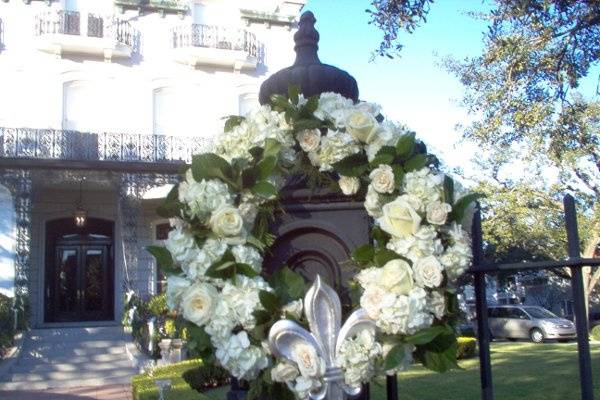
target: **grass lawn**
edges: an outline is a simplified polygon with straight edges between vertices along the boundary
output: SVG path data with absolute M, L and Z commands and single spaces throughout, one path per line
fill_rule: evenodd
M 577 347 L 575 343 L 563 344 L 550 343 L 538 345 L 527 343 L 495 342 L 492 346 L 492 354 L 494 389 L 495 398 L 503 400 L 576 400 L 580 398 L 579 389 Z M 465 369 L 444 374 L 437 374 L 416 366 L 399 376 L 399 393 L 402 400 L 480 400 L 478 358 L 461 361 L 460 366 Z M 600 397 L 600 345 L 592 345 L 592 358 L 596 397 Z M 172 391 L 166 400 L 207 400 L 206 397 L 183 387 Z M 386 400 L 385 388 L 372 383 L 372 400 Z M 222 387 L 205 394 L 212 400 L 224 400 L 227 389 Z M 146 400 L 154 397 L 143 397 Z

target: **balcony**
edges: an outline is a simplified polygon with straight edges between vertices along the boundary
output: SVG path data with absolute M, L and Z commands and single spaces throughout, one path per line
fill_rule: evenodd
M 104 57 L 105 61 L 111 61 L 116 58 L 130 58 L 137 49 L 138 35 L 128 21 L 121 20 L 112 16 L 102 16 L 89 14 L 84 19 L 77 11 L 52 11 L 36 16 L 35 34 L 38 38 L 38 48 L 43 51 L 60 56 L 67 54 L 98 56 Z
M 176 14 L 183 18 L 189 10 L 189 8 L 185 2 L 176 0 L 115 0 L 115 6 L 119 9 L 121 13 L 129 9 L 136 10 L 141 14 L 148 12 L 158 12 L 163 17 L 167 14 Z
M 210 145 L 210 141 L 204 138 L 156 135 L 109 133 L 95 133 L 61 130 L 0 127 L 0 160 L 6 159 L 12 165 L 17 166 L 19 159 L 32 167 L 36 161 L 41 165 L 47 167 L 51 165 L 47 161 L 62 161 L 61 166 L 66 162 L 76 162 L 81 168 L 85 168 L 86 164 L 100 166 L 104 163 L 113 164 L 137 164 L 142 163 L 146 165 L 191 163 L 192 155 L 206 151 Z
M 181 63 L 190 65 L 194 67 L 201 65 L 208 65 L 226 67 L 232 67 L 236 70 L 247 69 L 256 69 L 257 65 L 262 62 L 262 46 L 257 40 L 255 35 L 247 30 L 234 28 L 196 24 L 175 27 L 172 31 L 172 44 L 175 60 Z

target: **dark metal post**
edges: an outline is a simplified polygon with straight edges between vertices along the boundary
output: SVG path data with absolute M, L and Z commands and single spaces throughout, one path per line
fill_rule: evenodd
M 593 391 L 591 365 L 591 359 L 589 345 L 586 306 L 583 277 L 581 267 L 571 267 L 571 278 L 575 312 L 579 361 L 580 376 L 581 396 L 582 400 L 593 400 Z M 567 232 L 568 248 L 569 259 L 580 258 L 580 247 L 574 198 L 570 195 L 566 195 L 563 200 L 565 213 L 565 223 Z
M 481 271 L 477 272 L 477 267 L 483 264 L 482 234 L 481 223 L 481 214 L 479 204 L 477 204 L 477 210 L 473 219 L 472 234 L 472 243 L 474 272 L 474 282 L 476 301 L 477 327 L 477 331 L 479 346 L 480 372 L 481 391 L 483 400 L 493 400 L 493 389 L 491 367 L 490 342 L 487 307 L 485 272 Z
M 398 400 L 397 376 L 395 373 L 394 375 L 390 375 L 386 376 L 387 400 Z

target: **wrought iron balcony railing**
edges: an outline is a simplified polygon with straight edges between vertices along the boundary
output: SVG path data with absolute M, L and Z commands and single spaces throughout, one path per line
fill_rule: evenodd
M 190 47 L 201 47 L 221 49 L 243 51 L 252 57 L 258 57 L 259 53 L 260 44 L 253 33 L 243 29 L 229 28 L 225 27 L 197 24 L 179 26 L 172 29 L 172 35 L 173 40 L 172 44 L 173 48 Z
M 110 133 L 92 133 L 64 130 L 19 128 L 12 128 L 0 127 L 0 158 L 16 158 L 50 160 L 89 161 L 108 161 L 162 163 L 183 162 L 190 163 L 192 155 L 206 151 L 210 145 L 210 141 L 204 138 L 157 135 Z
M 103 16 L 92 14 L 87 14 L 87 30 L 84 35 L 81 31 L 81 25 L 82 19 L 80 13 L 76 11 L 68 11 L 61 10 L 57 11 L 51 11 L 41 14 L 36 17 L 36 21 L 35 32 L 38 37 L 47 34 L 59 34 L 83 36 L 99 38 L 113 38 L 118 42 L 133 48 L 136 32 L 129 22 L 112 16 Z

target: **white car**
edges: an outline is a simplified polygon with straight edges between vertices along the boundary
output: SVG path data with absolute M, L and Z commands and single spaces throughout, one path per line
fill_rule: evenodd
M 533 306 L 508 305 L 504 306 L 492 306 L 488 307 L 488 318 L 491 338 L 523 339 L 529 339 L 536 343 L 540 343 L 547 339 L 556 339 L 559 341 L 567 341 L 576 338 L 576 329 L 574 324 L 568 320 L 557 316 L 551 312 L 541 307 Z

